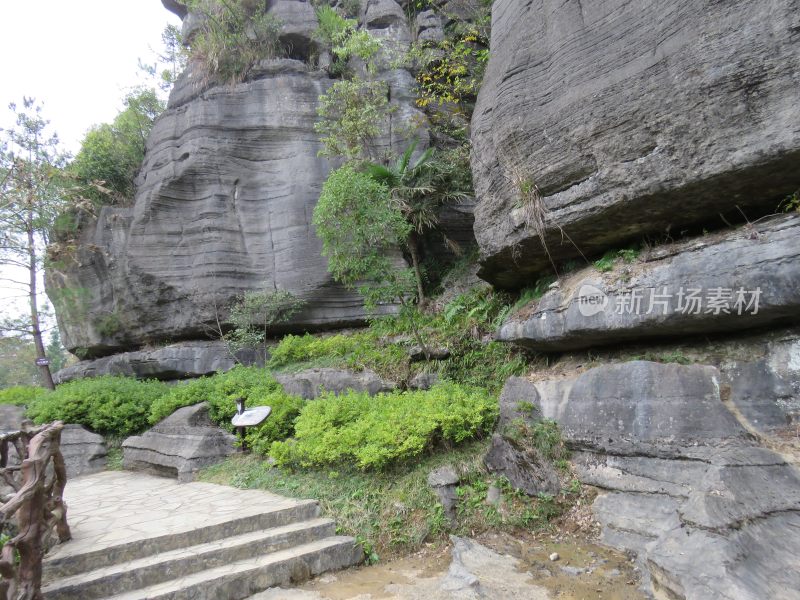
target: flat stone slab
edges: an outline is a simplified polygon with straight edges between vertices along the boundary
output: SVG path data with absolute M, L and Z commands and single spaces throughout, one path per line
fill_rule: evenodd
M 53 564 L 66 557 L 87 554 L 111 554 L 110 550 L 142 545 L 146 542 L 151 544 L 210 528 L 284 510 L 316 506 L 316 502 L 308 500 L 296 500 L 257 490 L 243 490 L 209 483 L 195 482 L 182 484 L 170 479 L 137 473 L 107 471 L 74 479 L 68 480 L 64 497 L 68 507 L 68 519 L 74 539 L 57 546 L 47 555 L 45 563 Z
M 581 349 L 621 342 L 742 330 L 793 319 L 800 308 L 800 215 L 792 214 L 724 233 L 696 238 L 690 241 L 657 248 L 629 266 L 620 265 L 607 274 L 590 267 L 566 278 L 556 287 L 516 315 L 510 316 L 497 333 L 500 340 L 520 344 L 538 351 L 557 351 Z
M 256 350 L 243 350 L 233 357 L 224 342 L 203 340 L 181 342 L 153 349 L 147 349 L 121 353 L 92 360 L 85 360 L 60 370 L 54 376 L 55 383 L 60 383 L 83 378 L 110 375 L 119 375 L 141 378 L 154 378 L 162 380 L 176 380 L 211 375 L 220 371 L 226 371 L 234 367 L 238 361 L 244 364 L 258 364 L 264 361 Z

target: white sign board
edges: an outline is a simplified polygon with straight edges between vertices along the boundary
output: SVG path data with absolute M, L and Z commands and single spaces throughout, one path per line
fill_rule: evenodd
M 242 413 L 235 414 L 232 419 L 232 424 L 236 427 L 246 427 L 259 425 L 265 421 L 271 412 L 271 407 L 267 406 L 259 406 L 244 410 Z

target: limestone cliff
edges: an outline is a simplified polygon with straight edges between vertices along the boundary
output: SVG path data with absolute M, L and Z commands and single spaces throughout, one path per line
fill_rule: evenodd
M 713 2 L 692 0 L 633 2 L 604 1 L 498 0 L 493 5 L 490 61 L 473 118 L 473 167 L 477 198 L 475 234 L 481 249 L 482 277 L 500 286 L 515 288 L 533 283 L 530 278 L 555 262 L 592 255 L 645 234 L 676 236 L 685 225 L 701 222 L 721 224 L 720 212 L 729 220 L 742 220 L 742 212 L 752 220 L 775 209 L 780 200 L 800 187 L 800 118 L 796 98 L 800 52 L 800 11 L 795 0 Z
M 65 347 L 86 357 L 98 357 L 147 345 L 206 338 L 219 319 L 224 326 L 229 304 L 246 290 L 287 290 L 306 302 L 305 308 L 286 325 L 287 330 L 334 328 L 362 323 L 366 316 L 361 297 L 333 282 L 310 219 L 331 164 L 317 155 L 321 145 L 313 127 L 317 117 L 318 98 L 334 81 L 308 59 L 317 22 L 313 7 L 308 2 L 278 1 L 271 8 L 283 26 L 282 40 L 287 55 L 298 57 L 263 61 L 241 84 L 210 87 L 197 84 L 189 69 L 181 78 L 170 96 L 168 108 L 154 124 L 137 184 L 132 208 L 104 207 L 95 222 L 84 228 L 73 255 L 47 271 L 47 288 L 57 301 L 60 328 Z M 404 13 L 393 0 L 369 4 L 362 20 L 386 43 L 407 43 L 410 39 Z M 387 69 L 380 75 L 388 81 L 394 110 L 391 118 L 407 123 L 417 115 L 410 92 L 412 78 L 406 71 Z M 425 128 L 414 132 L 396 125 L 375 143 L 384 148 L 403 149 L 412 135 L 427 139 Z M 166 5 L 185 17 L 185 30 L 194 17 L 172 1 Z
M 797 213 L 773 215 L 781 201 L 800 187 L 800 109 L 795 99 L 800 58 L 800 13 L 797 1 L 568 2 L 497 0 L 493 6 L 491 57 L 473 120 L 473 171 L 476 187 L 475 233 L 481 250 L 481 277 L 503 288 L 531 286 L 556 264 L 562 275 L 501 325 L 497 338 L 541 352 L 568 352 L 526 378 L 508 380 L 500 405 L 534 404 L 536 415 L 557 420 L 571 449 L 578 478 L 599 490 L 593 509 L 606 543 L 635 553 L 646 577 L 645 589 L 659 599 L 712 599 L 797 598 L 800 513 L 800 452 L 796 431 L 800 416 L 800 344 L 797 331 L 800 286 Z M 742 225 L 710 233 L 692 225 L 735 222 Z M 629 241 L 638 247 L 618 252 Z

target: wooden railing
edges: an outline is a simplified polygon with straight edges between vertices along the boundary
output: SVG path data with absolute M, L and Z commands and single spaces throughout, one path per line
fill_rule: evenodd
M 0 519 L 5 535 L 10 531 L 15 535 L 5 542 L 0 553 L 0 600 L 41 600 L 42 564 L 44 554 L 56 541 L 63 542 L 71 538 L 63 495 L 66 482 L 66 469 L 60 446 L 62 422 L 56 422 L 35 428 L 28 423 L 23 424 L 22 430 L 0 435 L 0 477 L 13 491 L 1 500 Z M 16 464 L 8 464 L 14 450 L 19 460 Z

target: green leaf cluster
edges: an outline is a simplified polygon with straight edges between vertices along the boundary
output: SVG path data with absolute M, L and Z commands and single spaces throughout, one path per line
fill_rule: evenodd
M 295 424 L 295 437 L 285 442 L 274 442 L 269 453 L 281 465 L 292 467 L 316 467 L 341 464 L 354 464 L 363 469 L 383 469 L 391 465 L 417 457 L 441 444 L 455 444 L 480 437 L 490 432 L 497 417 L 497 399 L 485 390 L 452 383 L 441 383 L 426 391 L 409 391 L 380 394 L 372 397 L 365 393 L 351 392 L 339 395 L 325 394 L 303 408 Z
M 294 433 L 294 421 L 304 403 L 302 398 L 286 394 L 280 385 L 265 368 L 237 366 L 230 371 L 176 385 L 166 394 L 156 400 L 151 406 L 148 420 L 152 424 L 159 422 L 181 407 L 193 405 L 204 401 L 209 403 L 209 415 L 213 421 L 231 431 L 231 420 L 237 410 L 236 399 L 243 396 L 248 407 L 267 405 L 273 410 L 265 423 L 260 426 L 247 429 L 246 440 L 255 452 L 266 454 L 272 442 L 285 439 Z
M 317 111 L 320 118 L 314 125 L 315 131 L 320 134 L 323 147 L 319 155 L 331 158 L 341 157 L 347 160 L 360 160 L 368 157 L 371 144 L 380 133 L 387 120 L 391 108 L 388 102 L 388 84 L 383 81 L 373 81 L 356 78 L 336 81 L 325 94 L 320 96 Z
M 330 52 L 333 56 L 333 60 L 328 70 L 332 76 L 340 76 L 348 74 L 348 61 L 353 57 L 357 57 L 366 63 L 367 70 L 374 73 L 375 67 L 372 60 L 382 48 L 382 42 L 365 29 L 358 29 L 358 20 L 342 17 L 340 12 L 330 6 L 325 5 L 317 8 L 316 12 L 319 25 L 313 36 L 320 47 Z
M 229 320 L 234 328 L 231 332 L 225 334 L 223 338 L 232 354 L 244 349 L 260 347 L 264 343 L 271 326 L 286 322 L 300 310 L 305 303 L 290 292 L 283 290 L 252 290 L 246 292 L 234 302 L 230 311 Z
M 45 423 L 57 420 L 65 422 L 83 425 L 103 435 L 127 436 L 144 430 L 148 424 L 148 417 L 152 404 L 168 391 L 168 385 L 158 381 L 139 381 L 133 378 L 114 376 L 103 376 L 72 381 L 59 385 L 55 391 L 36 397 L 28 407 L 28 415 L 37 423 Z
M 269 0 L 188 0 L 187 7 L 202 19 L 203 25 L 189 40 L 189 61 L 200 81 L 234 84 L 243 81 L 254 66 L 261 60 L 275 57 L 280 53 L 281 22 L 268 12 Z
M 82 141 L 80 150 L 70 164 L 68 171 L 82 186 L 81 193 L 96 204 L 124 204 L 132 200 L 134 191 L 134 181 L 143 161 L 146 141 L 156 119 L 166 106 L 153 89 L 141 89 L 127 95 L 124 101 L 125 107 L 112 122 L 99 125 L 90 129 Z
M 338 334 L 324 337 L 307 334 L 300 336 L 288 334 L 272 349 L 268 365 L 272 368 L 310 367 L 315 366 L 344 367 L 357 371 L 371 369 L 392 380 L 399 380 L 408 375 L 408 354 L 406 348 L 397 343 L 388 343 L 376 336 L 374 332 L 368 331 L 349 334 Z
M 26 406 L 31 405 L 40 397 L 50 392 L 46 389 L 38 386 L 33 386 L 19 385 L 0 390 L 0 405 L 9 405 Z
M 357 289 L 364 296 L 366 305 L 370 307 L 404 298 L 414 293 L 414 275 L 410 269 L 401 267 L 397 248 L 403 244 L 411 229 L 398 206 L 392 202 L 388 187 L 356 169 L 349 163 L 331 173 L 324 184 L 319 201 L 314 210 L 313 220 L 317 233 L 323 242 L 323 255 L 328 258 L 328 269 L 337 280 L 346 286 Z

